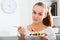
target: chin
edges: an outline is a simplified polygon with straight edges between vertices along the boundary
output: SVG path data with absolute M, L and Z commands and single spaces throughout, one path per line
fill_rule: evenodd
M 39 22 L 34 21 L 33 23 L 37 24 Z

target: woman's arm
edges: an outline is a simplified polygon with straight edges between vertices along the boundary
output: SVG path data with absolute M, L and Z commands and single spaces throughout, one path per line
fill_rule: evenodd
M 40 40 L 49 40 L 47 38 L 43 36 L 39 36 Z
M 50 27 L 46 30 L 47 36 L 45 38 L 47 38 L 48 40 L 55 40 L 56 39 L 56 36 L 54 30 Z M 43 39 L 45 39 L 43 38 Z
M 43 32 L 44 36 L 39 36 L 40 40 L 48 40 L 47 37 L 48 36 L 45 32 L 44 34 Z
M 24 40 L 25 38 L 24 39 L 25 35 L 25 31 L 21 26 L 20 28 L 19 26 L 18 31 L 20 35 L 18 38 L 18 40 Z
M 18 36 L 18 40 L 25 40 L 24 36 L 25 37 L 24 35 L 20 35 L 22 36 Z

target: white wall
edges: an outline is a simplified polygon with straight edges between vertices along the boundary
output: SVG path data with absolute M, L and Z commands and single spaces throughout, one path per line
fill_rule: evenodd
M 37 2 L 42 2 L 49 6 L 50 6 L 52 2 L 50 1 L 52 0 L 45 0 L 47 1 L 43 0 L 23 0 L 23 8 L 21 14 L 22 12 L 21 17 L 23 17 L 19 20 L 21 20 L 21 25 L 24 26 L 25 26 L 31 23 L 32 21 L 32 11 L 33 5 Z
M 58 10 L 58 16 L 60 16 L 60 0 L 56 1 L 58 2 L 58 8 L 57 6 Z
M 19 25 L 20 25 L 20 21 L 21 17 L 20 14 L 21 16 L 21 12 L 22 10 L 21 11 L 22 7 L 22 1 L 20 0 L 15 0 L 17 5 L 17 7 L 15 13 L 10 14 L 6 13 L 3 12 L 1 8 L 1 4 L 2 0 L 0 0 L 0 36 L 3 35 L 3 36 L 6 35 L 16 35 L 17 33 L 17 29 L 15 27 Z
M 52 0 L 34 0 L 34 2 L 42 2 L 47 5 L 50 6 L 52 2 Z
M 60 0 L 53 0 L 53 2 L 57 2 L 57 15 L 59 16 L 55 16 L 53 19 L 54 25 L 56 26 L 60 26 Z
M 2 0 L 0 0 L 0 36 L 16 36 L 18 32 L 17 31 L 17 27 L 20 25 L 24 27 L 32 22 L 31 17 L 32 11 L 32 7 L 33 1 L 32 0 L 28 1 L 30 0 L 15 0 L 17 4 L 17 7 L 15 13 L 9 14 L 3 12 L 1 8 L 1 4 Z
M 60 17 L 55 17 L 53 18 L 54 26 L 60 26 Z
M 17 8 L 15 12 L 16 13 L 8 14 L 4 13 L 1 9 L 1 1 L 3 0 L 0 0 L 0 36 L 4 35 L 2 36 L 7 35 L 8 37 L 8 35 L 12 36 L 10 35 L 17 35 L 17 27 L 20 25 L 24 27 L 32 22 L 32 8 L 35 2 L 36 2 L 40 1 L 46 3 L 44 4 L 48 4 L 48 6 L 51 5 L 52 1 L 51 3 L 51 0 L 37 0 L 39 1 L 35 0 L 15 0 L 17 4 Z

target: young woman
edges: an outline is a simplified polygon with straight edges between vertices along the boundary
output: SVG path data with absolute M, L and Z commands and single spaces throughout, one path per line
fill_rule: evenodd
M 33 10 L 32 15 L 32 20 L 33 20 L 32 24 L 28 25 L 25 31 L 25 29 L 24 29 L 20 26 L 18 29 L 18 31 L 20 34 L 19 40 L 55 40 L 56 38 L 55 34 L 52 28 L 53 25 L 51 11 L 50 13 L 51 9 L 52 8 L 48 7 L 41 2 L 39 2 L 37 3 L 33 6 L 33 8 L 32 12 Z M 28 36 L 27 34 L 32 33 L 34 32 L 42 32 L 46 35 L 42 36 L 38 36 L 36 37 L 32 36 Z M 27 35 L 27 36 L 26 37 L 26 35 Z

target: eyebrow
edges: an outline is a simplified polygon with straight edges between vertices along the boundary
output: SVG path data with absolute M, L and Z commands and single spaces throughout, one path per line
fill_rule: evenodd
M 35 10 L 32 11 L 37 12 Z

